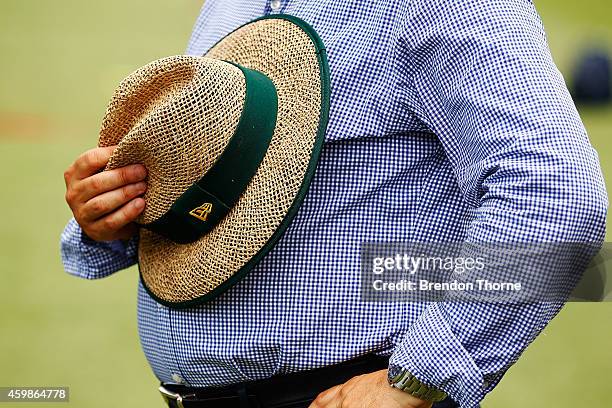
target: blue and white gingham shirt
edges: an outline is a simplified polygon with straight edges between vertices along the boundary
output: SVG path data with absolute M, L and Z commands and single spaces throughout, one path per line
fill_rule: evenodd
M 196 23 L 187 53 L 200 56 L 231 30 L 261 15 L 280 12 L 295 15 L 310 23 L 322 37 L 329 57 L 331 76 L 331 111 L 324 150 L 305 202 L 280 242 L 245 279 L 215 301 L 187 310 L 172 310 L 155 303 L 140 286 L 138 322 L 143 349 L 157 377 L 164 382 L 184 382 L 195 387 L 228 384 L 327 365 L 372 352 L 392 355 L 392 360 L 426 382 L 444 389 L 463 407 L 476 407 L 562 305 L 549 303 L 527 305 L 363 302 L 360 296 L 360 245 L 364 242 L 600 242 L 604 237 L 607 198 L 598 160 L 560 74 L 551 58 L 541 22 L 530 0 L 299 1 L 295 0 L 276 2 L 207 0 Z M 88 279 L 103 278 L 136 262 L 136 243 L 96 243 L 85 237 L 73 219 L 62 234 L 62 256 L 67 272 Z

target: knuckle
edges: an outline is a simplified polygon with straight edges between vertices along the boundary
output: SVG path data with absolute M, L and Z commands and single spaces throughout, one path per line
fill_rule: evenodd
M 122 187 L 120 191 L 121 193 L 121 198 L 124 202 L 130 199 L 134 191 L 134 187 L 130 186 L 132 185 L 128 185 L 123 187 Z
M 129 203 L 125 205 L 118 211 L 114 220 L 114 229 L 118 229 L 122 227 L 130 222 L 135 219 L 138 213 L 133 203 Z
M 122 185 L 125 185 L 129 183 L 133 177 L 132 176 L 133 172 L 134 173 L 132 169 L 127 167 L 125 167 L 118 170 L 118 176 L 120 181 Z
M 323 400 L 325 396 L 326 392 L 325 391 L 320 393 L 316 396 L 316 397 L 313 402 L 314 406 L 321 406 Z
M 70 189 L 68 189 L 65 194 L 65 198 L 66 202 L 70 205 L 72 205 L 75 200 L 75 194 L 74 190 Z
M 128 221 L 132 221 L 139 215 L 140 211 L 135 202 L 130 202 L 129 204 L 125 206 L 124 211 L 124 220 L 127 224 Z
M 87 151 L 80 157 L 80 161 L 83 165 L 87 167 L 91 167 L 93 165 L 95 158 L 95 153 L 94 149 L 92 149 Z
M 64 180 L 67 184 L 69 182 L 72 176 L 72 173 L 73 169 L 71 165 L 69 168 L 65 170 L 63 174 Z
M 102 224 L 103 227 L 105 231 L 113 231 L 117 229 L 118 223 L 115 218 L 111 217 L 107 217 L 103 219 Z
M 136 187 L 132 185 L 127 185 L 129 186 L 124 186 L 121 190 L 121 197 L 124 202 L 130 199 L 134 196 L 136 189 Z
M 101 191 L 103 187 L 102 182 L 99 177 L 91 177 L 88 181 L 88 183 L 87 188 L 93 192 L 97 192 Z
M 76 208 L 73 212 L 74 217 L 77 221 L 79 224 L 83 224 L 85 220 L 85 216 L 84 212 L 82 208 Z
M 107 206 L 105 202 L 100 199 L 96 199 L 92 201 L 88 210 L 93 213 L 99 214 L 104 212 L 107 210 Z
M 86 192 L 87 186 L 88 185 L 86 181 L 84 182 L 80 181 L 82 182 L 75 183 L 72 188 L 74 194 L 74 198 L 76 199 L 85 192 Z

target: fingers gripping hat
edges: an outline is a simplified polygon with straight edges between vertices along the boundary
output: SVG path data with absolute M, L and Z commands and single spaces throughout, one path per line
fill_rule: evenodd
M 138 252 L 140 276 L 146 290 L 160 303 L 177 308 L 188 307 L 215 298 L 241 279 L 273 246 L 283 233 L 302 201 L 315 168 L 323 142 L 329 106 L 329 78 L 325 50 L 315 31 L 303 21 L 291 16 L 277 15 L 257 19 L 239 28 L 221 40 L 204 57 L 176 56 L 154 61 L 133 73 L 122 82 L 112 98 L 101 128 L 99 147 L 118 145 L 106 167 L 110 170 L 139 162 L 148 169 L 148 188 L 145 194 L 146 207 L 137 221 L 141 226 Z

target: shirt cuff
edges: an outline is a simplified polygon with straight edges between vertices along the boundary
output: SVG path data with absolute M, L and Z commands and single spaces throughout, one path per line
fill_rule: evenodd
M 100 279 L 133 265 L 137 262 L 137 252 L 138 240 L 136 236 L 128 241 L 115 241 L 97 242 L 88 237 L 82 230 L 74 218 L 67 224 L 61 236 L 61 256 L 65 271 L 71 275 L 86 279 Z
M 426 384 L 443 390 L 462 408 L 472 408 L 477 407 L 486 394 L 486 386 L 481 372 L 473 359 L 456 337 L 441 313 L 437 303 L 432 303 L 409 329 L 403 340 L 395 349 L 389 363 L 402 367 Z

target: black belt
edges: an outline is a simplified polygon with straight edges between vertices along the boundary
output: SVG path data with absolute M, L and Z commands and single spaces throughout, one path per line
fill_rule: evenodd
M 332 387 L 343 383 L 356 376 L 388 368 L 388 357 L 369 355 L 331 366 L 283 375 L 279 375 L 266 379 L 221 387 L 208 387 L 204 388 L 190 387 L 173 384 L 162 384 L 159 390 L 170 408 L 272 408 L 308 406 L 308 403 L 315 399 L 318 394 Z

